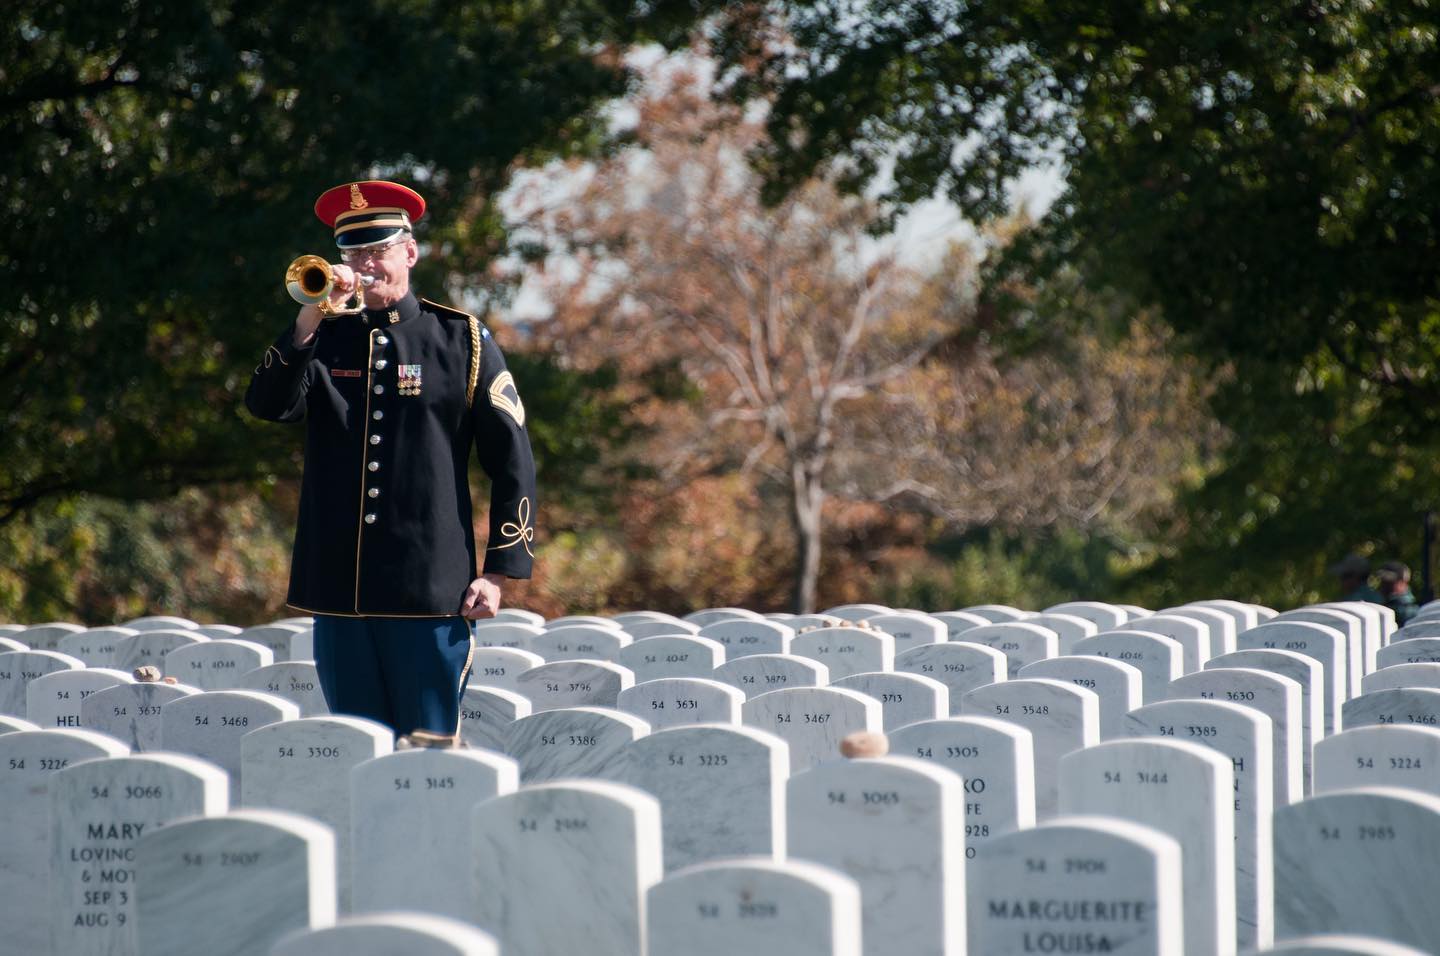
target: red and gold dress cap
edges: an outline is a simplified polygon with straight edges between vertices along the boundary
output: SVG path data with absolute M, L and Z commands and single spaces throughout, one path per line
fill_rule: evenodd
M 407 186 L 388 181 L 360 181 L 330 188 L 319 197 L 314 208 L 318 218 L 333 229 L 337 246 L 347 248 L 370 245 L 390 239 L 400 231 L 411 232 L 414 223 L 423 217 L 426 207 L 424 198 Z

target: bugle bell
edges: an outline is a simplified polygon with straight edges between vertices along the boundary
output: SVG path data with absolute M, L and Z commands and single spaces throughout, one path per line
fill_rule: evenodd
M 363 289 L 374 282 L 374 277 L 356 272 L 357 284 L 352 293 L 354 306 L 337 308 L 331 305 L 329 298 L 335 282 L 333 267 L 322 257 L 315 255 L 302 255 L 294 260 L 286 270 L 285 283 L 287 291 L 294 300 L 303 304 L 317 304 L 321 312 L 329 317 L 360 313 L 363 309 Z

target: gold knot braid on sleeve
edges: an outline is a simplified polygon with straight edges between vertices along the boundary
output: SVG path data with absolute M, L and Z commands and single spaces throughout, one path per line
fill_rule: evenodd
M 468 321 L 471 344 L 471 351 L 466 396 L 466 404 L 467 410 L 473 406 L 474 395 L 478 382 L 480 370 L 482 341 L 479 320 L 474 316 L 468 316 Z

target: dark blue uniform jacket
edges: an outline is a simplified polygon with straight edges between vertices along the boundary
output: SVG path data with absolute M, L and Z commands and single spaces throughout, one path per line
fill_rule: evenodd
M 278 337 L 256 368 L 244 401 L 257 418 L 280 422 L 306 422 L 305 465 L 287 603 L 300 611 L 353 616 L 442 616 L 456 614 L 477 566 L 467 470 L 468 450 L 473 443 L 492 488 L 489 539 L 482 570 L 520 579 L 531 576 L 536 514 L 534 463 L 520 398 L 498 346 L 473 316 L 408 295 L 393 307 L 325 320 L 305 349 L 293 345 L 293 324 Z M 467 399 L 475 343 L 480 352 L 472 399 Z

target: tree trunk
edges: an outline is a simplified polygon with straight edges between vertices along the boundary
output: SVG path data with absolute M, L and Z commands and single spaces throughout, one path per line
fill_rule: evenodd
M 792 519 L 795 533 L 796 557 L 793 608 L 797 614 L 809 614 L 815 612 L 823 530 L 822 515 L 824 492 L 819 472 L 798 463 L 792 466 Z

